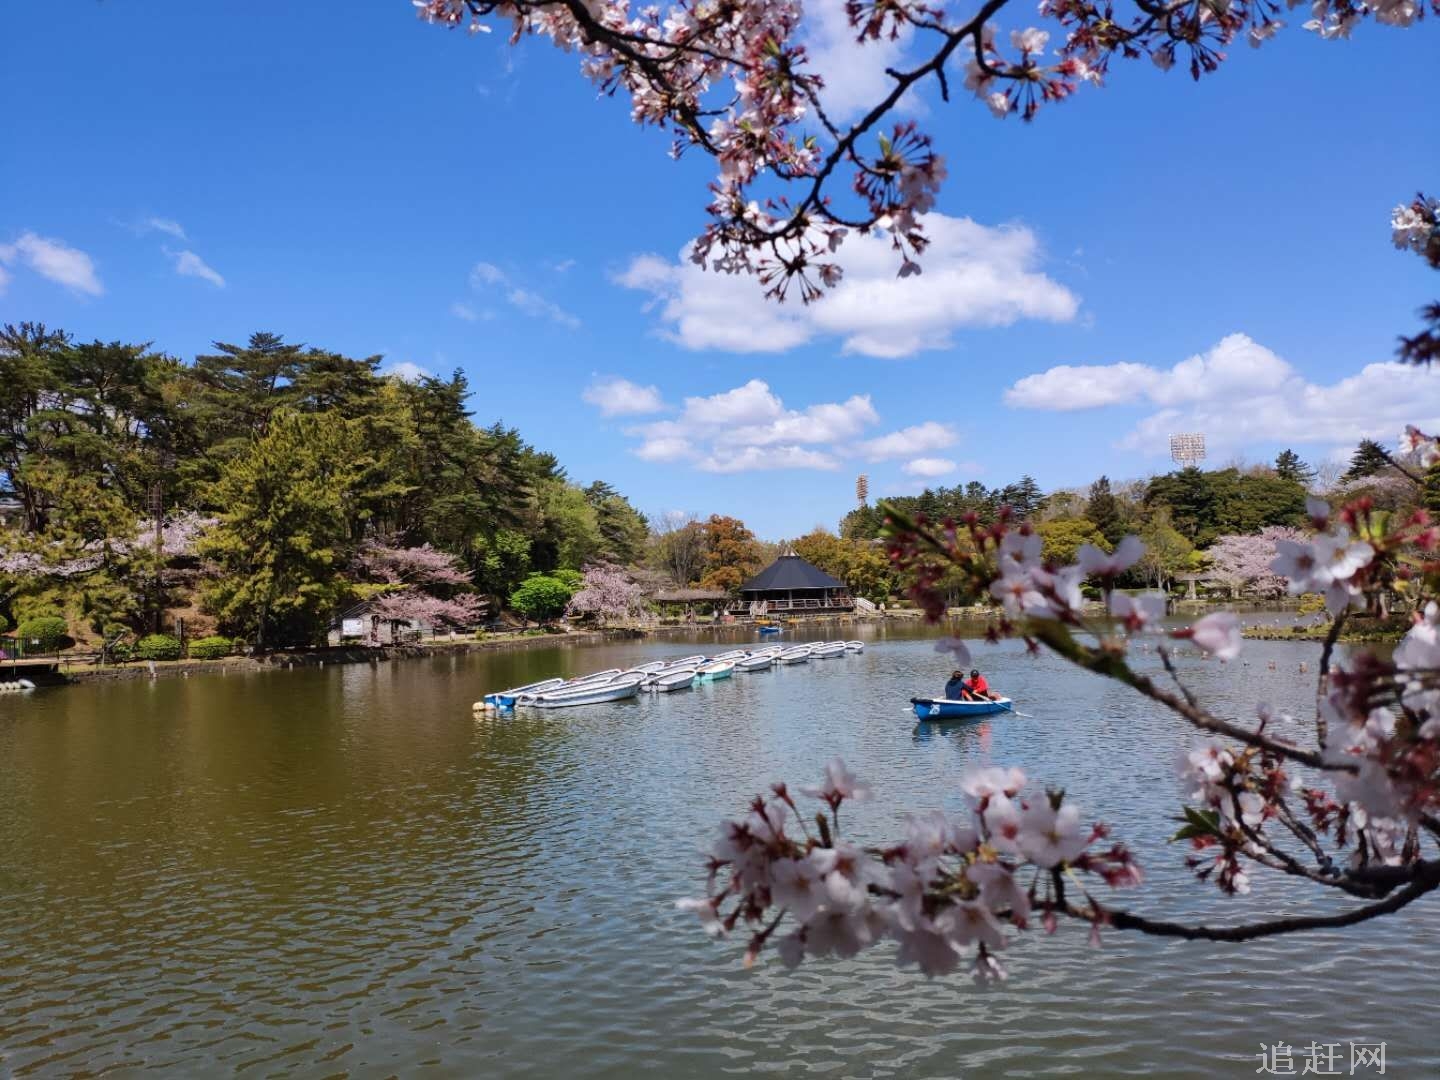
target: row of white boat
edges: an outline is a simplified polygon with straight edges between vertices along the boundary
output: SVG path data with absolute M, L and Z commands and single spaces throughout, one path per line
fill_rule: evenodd
M 472 707 L 478 712 L 505 712 L 518 707 L 548 709 L 603 703 L 636 697 L 640 692 L 668 693 L 731 677 L 735 672 L 750 673 L 767 670 L 776 665 L 787 666 L 840 657 L 848 653 L 864 651 L 864 642 L 856 640 L 789 645 L 775 645 L 753 650 L 735 650 L 712 656 L 698 654 L 670 660 L 657 660 L 628 669 L 611 669 L 572 679 L 554 678 L 498 692 L 488 693 Z
M 19 679 L 7 681 L 0 681 L 0 693 L 19 692 L 29 691 L 35 689 L 35 684 L 28 679 L 20 678 Z

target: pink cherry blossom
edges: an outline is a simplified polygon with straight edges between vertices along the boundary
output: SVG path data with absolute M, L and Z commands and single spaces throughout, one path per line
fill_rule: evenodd
M 1239 619 L 1233 612 L 1220 611 L 1204 616 L 1189 628 L 1170 632 L 1172 637 L 1192 640 L 1203 651 L 1221 660 L 1232 660 L 1238 656 L 1242 646 L 1242 640 Z

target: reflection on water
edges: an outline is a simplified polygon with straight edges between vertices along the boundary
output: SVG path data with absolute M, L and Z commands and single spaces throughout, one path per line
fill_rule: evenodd
M 1010 983 L 985 993 L 961 979 L 933 983 L 893 967 L 888 946 L 852 962 L 742 972 L 735 946 L 710 944 L 670 902 L 701 887 L 698 844 L 772 779 L 811 780 L 829 755 L 841 753 L 878 792 L 848 818 L 861 840 L 894 837 L 907 810 L 962 807 L 957 778 L 974 761 L 1023 763 L 1036 779 L 1062 785 L 1139 850 L 1149 878 L 1134 906 L 1217 921 L 1309 909 L 1313 893 L 1261 878 L 1251 899 L 1231 903 L 1189 885 L 1178 850 L 1165 844 L 1177 798 L 1170 762 L 1185 733 L 1130 692 L 1009 644 L 976 649 L 980 667 L 1034 719 L 1005 715 L 972 725 L 916 725 L 908 698 L 938 691 L 949 671 L 926 640 L 890 629 L 863 654 L 735 678 L 681 695 L 495 720 L 472 720 L 470 705 L 485 689 L 696 650 L 687 642 L 540 650 L 285 672 L 82 686 L 0 701 L 0 1073 L 48 1075 L 150 1069 L 183 1076 L 247 1071 L 258 1075 L 715 1076 L 761 1071 L 836 1076 L 1253 1076 L 1259 1042 L 1386 1039 L 1393 1076 L 1435 1075 L 1440 1056 L 1428 1022 L 1434 994 L 1421 960 L 1440 940 L 1433 906 L 1351 931 L 1232 947 L 1160 942 L 1111 934 L 1097 953 L 1077 928 L 1012 949 Z M 1303 714 L 1313 688 L 1297 667 L 1313 647 L 1254 643 L 1243 666 L 1182 660 L 1197 690 L 1245 717 L 1259 698 Z

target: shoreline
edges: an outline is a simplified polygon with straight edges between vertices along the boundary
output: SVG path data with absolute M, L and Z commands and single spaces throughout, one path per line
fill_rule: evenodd
M 62 656 L 47 667 L 19 667 L 16 674 L 32 679 L 38 687 L 52 687 L 91 682 L 104 682 L 239 673 L 254 673 L 338 664 L 381 663 L 478 652 L 495 652 L 557 646 L 594 645 L 609 642 L 705 633 L 730 632 L 747 627 L 746 623 L 665 626 L 640 629 L 622 627 L 503 637 L 493 640 L 440 640 L 433 643 L 391 646 L 341 646 L 279 651 L 261 657 L 231 656 L 213 660 L 133 661 L 118 665 L 99 666 L 87 663 L 72 663 Z M 9 673 L 7 666 L 0 661 L 0 679 Z

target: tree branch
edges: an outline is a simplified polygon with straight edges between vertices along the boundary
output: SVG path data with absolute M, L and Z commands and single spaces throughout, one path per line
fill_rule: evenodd
M 1408 886 L 1382 901 L 1335 915 L 1279 918 L 1262 922 L 1226 927 L 1191 925 L 1152 919 L 1123 910 L 1105 909 L 1098 906 L 1089 909 L 1066 905 L 1067 915 L 1093 922 L 1098 918 L 1121 930 L 1134 930 L 1153 936 L 1236 943 L 1285 934 L 1321 929 L 1347 927 L 1396 912 L 1440 887 L 1440 862 L 1420 864 L 1415 877 Z

